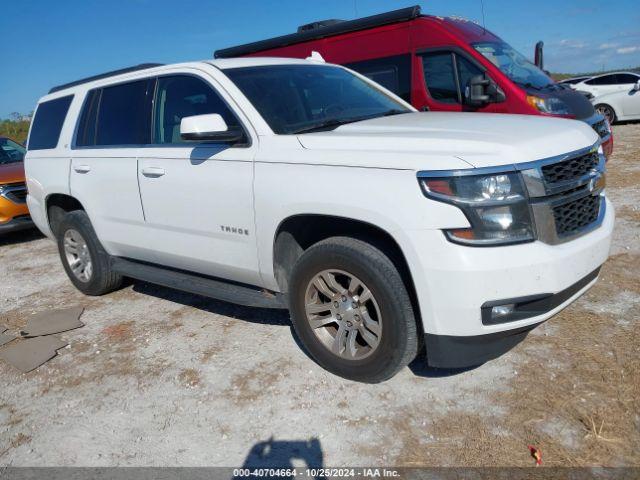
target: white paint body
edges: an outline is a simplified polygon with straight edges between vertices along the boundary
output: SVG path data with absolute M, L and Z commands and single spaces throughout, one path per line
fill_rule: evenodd
M 636 86 L 632 86 L 632 88 L 597 96 L 591 99 L 593 106 L 605 104 L 610 106 L 614 111 L 616 116 L 616 120 L 621 121 L 636 120 L 640 119 L 640 83 Z
M 480 319 L 480 305 L 488 300 L 562 291 L 598 267 L 608 256 L 614 213 L 609 202 L 605 220 L 598 229 L 573 241 L 553 246 L 537 242 L 505 247 L 477 248 L 460 246 L 447 241 L 441 229 L 469 227 L 467 219 L 457 207 L 425 198 L 415 175 L 422 170 L 444 170 L 507 165 L 547 158 L 588 147 L 599 141 L 596 132 L 582 122 L 536 116 L 419 112 L 375 119 L 342 126 L 333 131 L 294 135 L 277 135 L 223 72 L 226 67 L 309 62 L 289 59 L 232 59 L 161 67 L 91 82 L 43 97 L 40 102 L 71 94 L 75 95 L 56 149 L 28 152 L 26 162 L 29 192 L 28 202 L 35 224 L 51 238 L 45 203 L 50 194 L 60 193 L 73 196 L 84 206 L 105 249 L 112 255 L 128 257 L 242 282 L 279 291 L 274 272 L 274 241 L 279 225 L 288 217 L 304 214 L 332 215 L 363 221 L 379 227 L 393 237 L 406 257 L 417 294 L 425 333 L 466 336 L 506 330 L 540 322 L 568 304 L 582 292 L 551 313 L 506 325 L 484 326 Z M 73 137 L 79 112 L 87 92 L 96 87 L 169 73 L 189 73 L 211 83 L 237 115 L 251 139 L 247 147 L 141 146 L 137 148 L 73 149 Z M 237 227 L 243 234 L 226 232 L 224 226 Z

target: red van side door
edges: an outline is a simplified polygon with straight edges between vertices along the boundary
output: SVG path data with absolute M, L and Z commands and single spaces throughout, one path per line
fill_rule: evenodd
M 464 94 L 467 83 L 471 77 L 487 73 L 486 69 L 479 63 L 460 48 L 452 46 L 422 49 L 418 50 L 414 58 L 412 84 L 412 104 L 419 109 L 438 111 L 470 111 L 504 113 L 508 112 L 507 102 L 495 103 L 490 103 L 481 108 L 467 106 L 464 102 Z

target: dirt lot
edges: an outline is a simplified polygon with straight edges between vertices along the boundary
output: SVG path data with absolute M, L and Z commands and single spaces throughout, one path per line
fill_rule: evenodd
M 395 466 L 442 465 L 534 465 L 526 446 L 533 443 L 542 449 L 544 465 L 640 466 L 640 123 L 616 126 L 616 152 L 609 164 L 608 191 L 616 207 L 618 217 L 612 253 L 597 285 L 580 300 L 538 329 L 509 354 L 475 369 L 461 372 L 444 372 L 425 368 L 420 359 L 389 382 L 375 386 L 352 383 L 328 374 L 309 360 L 297 345 L 285 313 L 248 309 L 140 283 L 101 298 L 85 298 L 70 286 L 61 267 L 54 244 L 35 233 L 16 234 L 0 240 L 0 322 L 13 328 L 23 326 L 29 313 L 76 304 L 85 305 L 84 328 L 64 335 L 70 344 L 59 356 L 35 372 L 23 376 L 0 362 L 0 465 L 155 466 L 225 466 L 285 464 L 294 456 L 296 466 L 383 465 Z

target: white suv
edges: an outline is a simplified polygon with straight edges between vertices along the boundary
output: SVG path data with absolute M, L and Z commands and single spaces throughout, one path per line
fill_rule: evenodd
M 31 216 L 40 229 L 58 243 L 62 263 L 75 287 L 89 295 L 101 295 L 120 287 L 123 275 L 245 305 L 267 308 L 288 308 L 299 339 L 321 366 L 343 377 L 368 382 L 387 380 L 424 349 L 430 366 L 463 368 L 493 359 L 522 340 L 527 332 L 571 303 L 593 285 L 609 250 L 615 212 L 604 194 L 604 161 L 597 134 L 583 122 L 532 116 L 420 112 L 367 78 L 339 66 L 293 59 L 245 58 L 127 69 L 57 87 L 39 101 L 30 135 L 26 163 Z

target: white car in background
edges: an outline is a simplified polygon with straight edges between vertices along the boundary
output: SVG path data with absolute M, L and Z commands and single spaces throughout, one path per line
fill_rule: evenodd
M 623 90 L 596 96 L 590 99 L 596 110 L 607 118 L 610 124 L 612 124 L 617 121 L 640 120 L 640 78 L 638 82 Z

